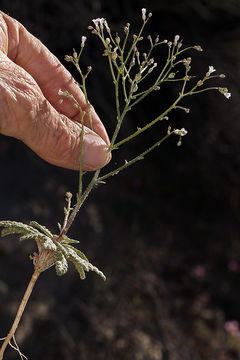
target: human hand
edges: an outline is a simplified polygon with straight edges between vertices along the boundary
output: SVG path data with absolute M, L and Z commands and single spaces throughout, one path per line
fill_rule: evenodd
M 83 109 L 86 109 L 85 97 L 71 75 L 52 53 L 36 38 L 27 31 L 19 22 L 0 11 L 0 133 L 20 139 L 43 159 L 52 164 L 71 169 L 79 169 L 81 122 L 80 114 L 71 101 L 66 98 L 60 105 L 58 93 L 59 89 L 67 91 L 73 95 Z M 109 140 L 105 129 L 92 106 L 91 108 L 92 121 L 94 131 L 90 130 L 89 119 L 85 115 L 83 150 L 83 170 L 93 171 L 104 166 L 110 159 L 110 154 L 108 150 Z

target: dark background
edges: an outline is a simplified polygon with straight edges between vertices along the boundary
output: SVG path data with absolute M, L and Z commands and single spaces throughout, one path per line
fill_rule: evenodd
M 17 333 L 18 345 L 30 359 L 60 360 L 73 359 L 202 360 L 225 360 L 240 359 L 240 336 L 238 331 L 240 292 L 240 254 L 239 231 L 240 210 L 239 169 L 240 155 L 239 150 L 240 124 L 239 120 L 240 0 L 227 0 L 181 0 L 118 1 L 108 0 L 44 0 L 18 1 L 0 0 L 0 8 L 23 23 L 33 34 L 41 39 L 60 60 L 80 46 L 81 36 L 87 34 L 89 41 L 82 64 L 94 66 L 89 81 L 90 98 L 110 133 L 115 119 L 111 82 L 105 73 L 103 59 L 87 28 L 93 18 L 106 17 L 113 30 L 118 32 L 129 20 L 133 31 L 140 24 L 142 6 L 154 13 L 148 30 L 154 34 L 159 33 L 161 39 L 173 39 L 176 34 L 180 34 L 186 46 L 199 44 L 204 48 L 204 53 L 193 53 L 193 73 L 204 75 L 211 64 L 220 72 L 227 75 L 226 79 L 215 81 L 217 85 L 228 87 L 233 96 L 228 100 L 216 92 L 190 98 L 185 104 L 192 108 L 189 115 L 179 111 L 170 114 L 176 127 L 185 127 L 189 132 L 180 148 L 176 147 L 176 139 L 170 140 L 141 162 L 93 190 L 72 228 L 70 236 L 81 240 L 81 248 L 87 255 L 107 276 L 106 284 L 94 274 L 88 274 L 86 280 L 81 282 L 73 268 L 62 278 L 56 277 L 54 269 L 42 274 L 35 288 Z M 0 136 L 0 218 L 21 221 L 37 220 L 55 231 L 57 222 L 62 220 L 65 191 L 76 191 L 77 173 L 52 166 L 44 162 L 17 140 Z M 17 239 L 5 238 L 0 240 L 0 337 L 6 335 L 33 269 L 28 255 L 35 250 L 31 242 L 19 243 Z M 164 88 L 152 101 L 140 106 L 138 111 L 129 117 L 124 130 L 126 135 L 151 116 L 158 113 L 158 107 L 164 105 L 172 95 L 172 89 Z M 158 127 L 131 146 L 115 155 L 111 163 L 117 164 L 153 142 L 155 130 L 165 131 L 164 124 L 162 130 Z M 17 359 L 17 354 L 9 348 L 5 359 Z

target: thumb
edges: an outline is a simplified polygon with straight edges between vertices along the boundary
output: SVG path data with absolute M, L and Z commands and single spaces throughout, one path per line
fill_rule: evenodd
M 48 162 L 55 165 L 75 170 L 79 169 L 79 156 L 81 149 L 81 138 L 82 126 L 77 122 L 58 112 L 48 101 L 44 96 L 36 81 L 24 70 L 13 62 L 5 55 L 1 52 L 0 57 L 0 107 L 2 110 L 0 116 L 0 133 L 6 135 L 15 137 L 21 140 L 42 158 Z M 97 134 L 85 126 L 83 138 L 83 170 L 93 171 L 104 166 L 110 159 L 110 155 L 108 149 L 108 144 Z
M 82 150 L 82 158 L 83 170 L 88 171 L 93 171 L 102 167 L 110 160 L 110 154 L 108 150 L 108 146 L 101 137 L 87 127 L 82 128 L 82 125 L 69 119 L 64 115 L 60 114 L 46 101 L 45 101 L 39 105 L 42 109 L 38 112 L 30 132 L 30 127 L 22 136 L 21 140 L 40 156 L 42 158 L 48 162 L 55 165 L 75 170 L 79 169 L 80 160 L 79 157 Z M 83 143 L 81 146 L 81 134 L 83 130 Z

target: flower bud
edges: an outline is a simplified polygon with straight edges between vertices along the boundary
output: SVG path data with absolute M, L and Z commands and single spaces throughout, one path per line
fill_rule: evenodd
M 86 38 L 87 40 L 86 36 L 82 36 L 81 41 L 81 48 L 83 48 L 85 44 Z
M 146 21 L 146 8 L 142 8 L 142 20 L 145 21 Z

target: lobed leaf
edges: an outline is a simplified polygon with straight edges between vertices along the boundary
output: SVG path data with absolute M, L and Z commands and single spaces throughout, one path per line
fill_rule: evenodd
M 77 243 L 76 244 L 80 242 L 78 240 L 70 239 L 68 236 L 64 235 L 62 239 L 63 239 L 62 242 L 63 243 L 69 244 L 73 243 Z
M 39 231 L 30 226 L 20 222 L 12 221 L 0 221 L 0 227 L 4 227 L 4 229 L 2 229 L 1 234 L 2 237 L 9 235 L 14 234 L 32 235 L 32 237 L 36 237 L 40 235 L 42 235 Z
M 67 248 L 62 244 L 59 242 L 54 240 L 54 243 L 59 251 L 67 258 L 69 257 L 69 252 Z
M 74 261 L 72 261 L 75 267 L 79 274 L 81 280 L 84 280 L 86 278 L 84 269 L 83 268 L 80 264 Z
M 100 276 L 105 280 L 106 279 L 103 273 L 96 267 L 91 264 L 88 260 L 84 253 L 69 244 L 74 243 L 79 243 L 79 241 L 71 239 L 66 236 L 63 237 L 62 243 L 55 240 L 55 236 L 45 227 L 34 221 L 31 221 L 29 225 L 20 222 L 12 221 L 0 221 L 0 227 L 3 227 L 1 234 L 2 237 L 13 234 L 21 234 L 20 240 L 31 239 L 40 240 L 40 244 L 43 249 L 49 250 L 55 252 L 57 257 L 56 267 L 56 271 L 58 275 L 62 275 L 66 273 L 68 266 L 67 259 L 71 260 L 79 274 L 81 279 L 85 279 L 85 271 L 92 271 L 96 273 Z
M 55 243 L 48 237 L 44 236 L 44 238 L 42 238 L 41 245 L 43 249 L 45 249 L 55 251 L 57 250 L 57 247 Z
M 81 256 L 80 257 L 88 262 L 89 262 L 89 261 L 83 252 L 82 252 L 78 249 L 77 249 L 74 247 L 70 245 L 66 245 L 66 247 L 71 249 L 77 253 L 77 255 Z
M 106 278 L 104 274 L 96 267 L 92 265 L 89 261 L 87 261 L 77 254 L 77 252 L 75 248 L 71 249 L 68 246 L 69 250 L 69 257 L 70 259 L 74 264 L 78 272 L 79 272 L 79 266 L 81 266 L 82 267 L 84 271 L 92 271 L 96 273 L 100 276 L 105 280 L 106 280 Z
M 31 221 L 29 225 L 41 231 L 47 236 L 51 238 L 53 237 L 53 234 L 44 226 L 35 221 Z
M 19 238 L 21 242 L 23 240 L 33 239 L 38 240 L 36 239 L 40 237 L 39 236 L 33 233 L 30 233 L 28 234 L 23 235 Z
M 68 268 L 68 264 L 67 260 L 64 255 L 60 252 L 57 252 L 56 255 L 56 262 L 55 267 L 57 275 L 60 276 L 64 275 L 67 272 Z

